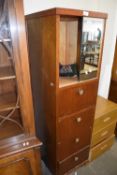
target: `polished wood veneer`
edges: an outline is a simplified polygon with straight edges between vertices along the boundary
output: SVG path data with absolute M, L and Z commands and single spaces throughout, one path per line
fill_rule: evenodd
M 99 57 L 99 61 L 95 73 L 90 71 L 86 76 L 85 70 L 83 76 L 75 77 L 69 77 L 68 79 L 60 76 L 60 68 L 59 70 L 60 63 L 65 64 L 72 64 L 76 60 L 78 68 L 80 69 L 81 41 L 82 35 L 83 17 L 86 16 L 84 11 L 78 10 L 57 8 L 31 14 L 26 16 L 27 35 L 29 50 L 29 59 L 31 72 L 32 88 L 36 121 L 36 129 L 37 135 L 44 143 L 42 154 L 44 160 L 52 173 L 57 175 L 61 175 L 74 168 L 88 161 L 89 149 L 91 141 L 92 128 L 93 124 L 95 107 L 96 102 L 100 69 L 102 52 L 103 48 L 100 46 Z M 103 22 L 105 32 L 105 27 L 107 14 L 88 11 L 88 17 L 100 18 Z M 104 42 L 104 32 L 102 35 L 102 47 Z
M 97 90 L 98 86 L 98 82 L 99 81 L 95 80 L 94 81 L 82 83 L 80 83 L 77 85 L 73 87 L 60 88 L 59 91 L 58 106 L 59 104 L 58 111 L 59 109 L 58 115 L 60 116 L 71 113 L 75 112 L 79 110 L 87 108 L 90 105 L 91 106 L 96 104 Z M 83 95 L 80 95 L 79 93 L 80 89 L 83 89 Z
M 58 160 L 63 160 L 67 157 L 71 155 L 79 150 L 81 150 L 86 147 L 89 147 L 91 139 L 92 127 L 93 124 L 94 108 L 90 108 L 83 110 L 83 111 L 71 116 L 68 116 L 61 119 L 59 119 L 58 128 Z M 68 134 L 63 134 L 63 133 L 67 133 Z
M 75 167 L 81 164 L 87 160 L 88 158 L 89 152 L 89 148 L 86 148 L 86 149 L 82 151 L 79 153 L 74 154 L 70 157 L 67 159 L 63 161 L 59 162 L 59 174 L 63 174 L 68 171 L 73 169 Z

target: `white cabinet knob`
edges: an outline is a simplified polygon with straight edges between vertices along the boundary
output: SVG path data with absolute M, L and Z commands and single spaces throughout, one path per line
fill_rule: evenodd
M 52 82 L 50 82 L 50 86 L 53 87 L 54 85 L 54 83 Z
M 81 97 L 84 93 L 84 90 L 81 88 L 80 88 L 76 90 L 77 94 L 79 94 Z
M 80 139 L 78 138 L 76 138 L 75 141 L 77 143 L 79 143 Z
M 76 161 L 80 160 L 79 159 L 77 156 L 73 159 Z
M 77 120 L 76 118 L 77 123 L 79 123 L 83 120 L 82 119 L 81 117 L 77 117 Z

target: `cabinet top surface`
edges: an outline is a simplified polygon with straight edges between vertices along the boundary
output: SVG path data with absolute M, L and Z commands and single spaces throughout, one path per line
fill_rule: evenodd
M 95 115 L 95 119 L 101 117 L 103 115 L 107 114 L 108 113 L 116 110 L 117 112 L 117 104 L 106 99 L 100 96 L 97 97 L 96 110 Z
M 26 18 L 33 18 L 43 16 L 55 15 L 59 15 L 74 16 L 83 16 L 88 17 L 101 18 L 106 19 L 108 17 L 107 13 L 93 11 L 83 10 L 76 9 L 60 8 L 50 8 L 52 9 L 48 9 L 41 11 L 37 12 L 27 15 Z

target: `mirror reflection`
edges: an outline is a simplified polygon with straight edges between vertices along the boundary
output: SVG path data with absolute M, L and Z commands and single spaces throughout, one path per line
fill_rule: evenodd
M 82 20 L 77 18 L 69 17 L 61 17 L 60 21 L 59 50 L 59 86 L 61 87 L 73 84 L 78 83 L 78 81 L 86 80 L 94 78 L 97 76 L 98 69 L 101 50 L 102 42 L 103 35 L 104 21 L 103 19 L 86 17 L 83 17 Z
M 102 39 L 103 35 L 104 21 L 103 19 L 99 19 L 95 18 L 84 17 L 83 20 L 82 40 L 81 45 L 81 49 L 80 66 L 80 80 L 90 79 L 96 77 L 97 75 L 99 60 L 101 51 Z

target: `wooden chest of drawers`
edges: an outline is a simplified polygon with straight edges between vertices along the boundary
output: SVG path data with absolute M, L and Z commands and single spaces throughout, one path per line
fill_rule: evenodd
M 61 175 L 87 161 L 89 156 L 89 148 L 91 143 L 91 139 L 94 117 L 98 86 L 101 58 L 103 48 L 104 34 L 107 14 L 88 12 L 88 17 L 84 15 L 83 11 L 57 8 L 35 13 L 26 17 L 27 21 L 28 38 L 29 44 L 30 65 L 31 69 L 32 87 L 34 100 L 36 124 L 37 126 L 37 134 L 44 144 L 47 165 L 53 175 Z M 84 34 L 84 25 L 85 21 L 91 21 L 91 29 L 95 23 L 100 24 L 102 27 L 100 42 L 87 39 L 85 45 L 83 40 Z M 86 53 L 80 53 L 83 52 L 87 52 L 86 46 L 90 50 L 92 47 L 93 52 L 99 50 L 99 58 L 96 58 L 99 64 L 95 65 L 86 61 Z M 74 73 L 70 74 L 65 75 L 69 71 Z M 97 49 L 93 49 L 95 45 Z M 96 18 L 89 18 L 92 16 Z M 74 70 L 71 69 L 73 65 Z
M 78 112 L 69 116 L 63 117 L 62 116 L 59 120 L 58 129 L 58 158 L 59 160 L 63 160 L 67 157 L 76 152 L 79 150 L 79 151 L 90 145 L 91 139 L 92 128 L 93 122 L 94 111 L 94 107 L 90 107 L 86 109 L 85 109 L 80 112 Z
M 109 149 L 111 149 L 109 148 L 113 145 L 114 141 L 114 135 L 111 136 L 103 141 L 103 142 L 100 143 L 91 149 L 90 154 L 90 158 L 88 159 L 93 160 L 97 158 L 97 157 L 101 155 L 106 151 Z
M 114 141 L 114 132 L 116 124 L 117 118 L 117 104 L 114 103 L 99 96 L 98 96 L 97 100 L 95 116 L 94 124 L 93 129 L 92 140 L 91 145 L 90 158 L 88 159 L 92 160 L 96 158 L 96 157 L 100 155 L 105 151 L 109 149 L 112 145 Z

